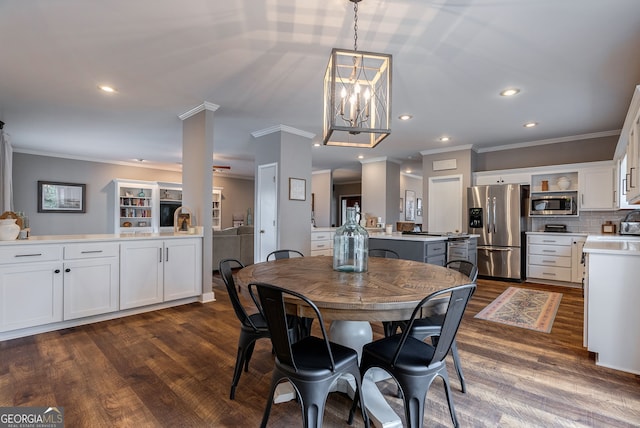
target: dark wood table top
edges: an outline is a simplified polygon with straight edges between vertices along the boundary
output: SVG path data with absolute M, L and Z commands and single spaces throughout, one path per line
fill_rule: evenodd
M 334 272 L 332 256 L 314 256 L 310 257 L 294 258 L 259 263 L 245 267 L 237 273 L 237 282 L 244 293 L 251 282 L 263 282 L 279 286 L 305 295 L 317 305 L 326 320 L 379 321 L 390 321 L 408 318 L 418 302 L 429 294 L 446 288 L 469 283 L 469 278 L 463 274 L 440 266 L 407 260 L 370 257 L 368 263 L 368 272 L 362 273 Z M 294 310 L 301 316 L 309 315 L 308 308 L 298 307 Z

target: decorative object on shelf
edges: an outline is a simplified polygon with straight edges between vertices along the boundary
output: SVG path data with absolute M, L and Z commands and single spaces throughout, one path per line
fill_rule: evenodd
M 303 201 L 306 200 L 306 180 L 298 178 L 293 178 L 289 177 L 289 200 L 299 200 Z
M 616 224 L 614 224 L 610 221 L 605 221 L 605 222 L 602 226 L 602 233 L 607 234 L 614 234 L 618 231 L 617 230 Z
M 188 233 L 190 228 L 196 225 L 192 223 L 192 215 L 191 211 L 188 207 L 182 206 L 176 209 L 174 215 L 174 232 L 184 233 Z
M 6 241 L 15 240 L 18 236 L 20 232 L 21 228 L 16 222 L 17 219 L 13 218 L 6 218 L 4 219 L 0 219 L 0 241 Z
M 570 188 L 571 184 L 571 180 L 570 180 L 566 177 L 563 176 L 559 178 L 558 179 L 557 183 L 559 188 L 562 190 L 566 190 Z
M 247 224 L 248 226 L 252 226 L 253 224 L 253 220 L 252 211 L 250 207 L 247 210 Z
M 144 197 L 146 196 L 144 191 L 142 188 L 138 194 L 138 197 Z
M 358 51 L 358 3 L 362 0 L 350 0 L 354 5 L 354 50 L 349 50 L 333 48 L 324 78 L 324 114 L 323 143 L 326 145 L 373 148 L 390 134 L 391 114 L 391 88 L 392 56 L 388 54 Z
M 368 268 L 368 243 L 369 235 L 365 228 L 359 225 L 356 220 L 356 212 L 354 207 L 347 207 L 347 218 L 345 224 L 338 228 L 335 232 L 334 237 L 333 260 L 333 269 L 337 271 L 348 272 L 366 272 Z
M 86 213 L 85 201 L 86 195 L 86 185 L 82 184 L 42 181 L 38 181 L 38 200 L 37 211 L 40 213 Z
M 418 216 L 422 216 L 423 214 L 423 207 L 422 198 L 417 198 L 416 200 L 417 202 L 416 207 L 416 215 Z
M 541 183 L 541 191 L 548 191 L 549 189 L 549 184 L 548 180 L 542 180 Z
M 126 221 L 122 223 L 122 227 L 132 227 L 132 223 L 128 221 Z

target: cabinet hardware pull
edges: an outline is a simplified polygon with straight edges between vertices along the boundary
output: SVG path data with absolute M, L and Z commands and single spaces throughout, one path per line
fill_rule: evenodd
M 159 248 L 159 263 L 162 263 L 162 248 Z
M 629 187 L 631 188 L 635 188 L 633 177 L 633 171 L 635 168 L 636 167 L 632 167 L 630 168 L 629 177 Z
M 54 272 L 55 273 L 57 274 L 60 273 L 60 269 L 55 269 Z
M 165 261 L 169 262 L 168 261 L 169 257 L 169 250 L 167 247 L 165 250 Z
M 543 263 L 555 264 L 556 262 L 557 261 L 551 260 L 543 260 Z
M 625 174 L 625 178 L 623 180 L 623 186 L 624 190 L 623 195 L 626 195 L 629 190 L 628 184 L 628 180 L 629 174 Z
M 34 253 L 32 254 L 17 254 L 13 257 L 27 257 L 38 256 L 42 256 L 42 253 Z
M 65 271 L 66 273 L 67 271 L 67 273 L 71 271 L 71 269 L 70 268 L 66 268 Z
M 85 251 L 81 251 L 81 254 L 88 254 L 97 253 L 101 253 L 104 251 L 102 250 L 89 250 Z
M 549 250 L 543 249 L 542 251 L 546 253 L 556 253 L 556 250 Z
M 543 275 L 555 276 L 556 274 L 554 273 L 544 272 Z

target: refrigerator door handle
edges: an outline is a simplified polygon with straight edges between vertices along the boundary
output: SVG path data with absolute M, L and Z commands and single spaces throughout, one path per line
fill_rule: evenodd
M 491 212 L 490 208 L 491 204 L 491 200 L 488 196 L 487 200 L 486 211 L 486 218 L 487 232 L 488 234 L 491 233 Z
M 501 248 L 482 246 L 477 246 L 478 251 L 479 250 L 483 250 L 499 252 L 510 252 L 514 250 L 511 248 Z
M 493 219 L 492 223 L 493 233 L 497 233 L 496 230 L 496 220 L 497 210 L 496 205 L 497 205 L 496 201 L 496 197 L 494 197 L 493 200 L 493 208 L 492 206 L 493 212 L 493 216 L 492 214 Z

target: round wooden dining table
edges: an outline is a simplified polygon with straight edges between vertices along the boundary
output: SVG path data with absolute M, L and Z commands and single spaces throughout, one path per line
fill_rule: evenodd
M 416 305 L 427 295 L 440 290 L 469 283 L 470 279 L 465 275 L 454 270 L 435 265 L 408 260 L 374 257 L 368 258 L 368 271 L 360 273 L 333 271 L 333 259 L 330 255 L 283 259 L 253 264 L 238 271 L 236 280 L 242 292 L 246 293 L 248 284 L 259 282 L 275 285 L 304 295 L 316 304 L 325 320 L 332 321 L 329 335 L 332 341 L 355 348 L 360 356 L 362 346 L 372 340 L 371 322 L 395 321 L 409 319 Z M 388 405 L 373 382 L 389 377 L 371 370 L 363 381 L 363 391 L 369 416 L 375 425 L 387 428 L 402 426 L 401 420 Z M 299 316 L 315 318 L 315 313 L 297 299 L 287 302 L 287 310 Z M 337 385 L 336 389 L 353 397 L 353 382 L 345 382 Z M 296 397 L 291 390 L 288 398 Z

